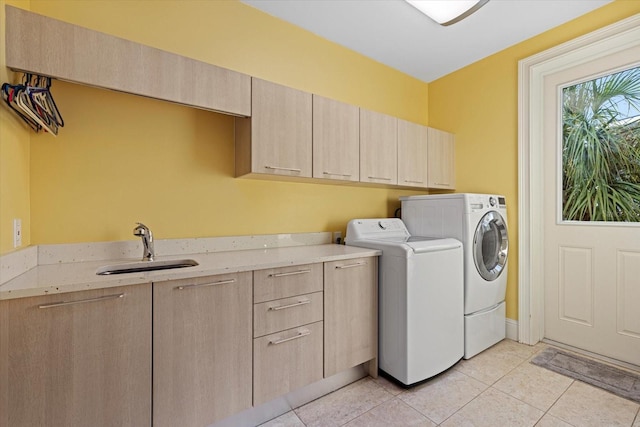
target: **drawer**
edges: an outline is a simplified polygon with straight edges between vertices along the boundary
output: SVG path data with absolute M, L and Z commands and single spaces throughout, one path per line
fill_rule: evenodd
M 254 339 L 254 375 L 253 400 L 254 406 L 264 403 L 289 392 L 319 380 L 323 378 L 323 321 Z
M 258 337 L 287 329 L 320 321 L 323 319 L 323 292 L 317 292 L 311 294 L 301 295 L 294 297 L 270 301 L 254 305 L 254 337 Z
M 321 262 L 314 264 L 309 264 L 254 271 L 254 303 L 258 303 L 268 301 L 321 291 L 323 290 L 323 266 Z

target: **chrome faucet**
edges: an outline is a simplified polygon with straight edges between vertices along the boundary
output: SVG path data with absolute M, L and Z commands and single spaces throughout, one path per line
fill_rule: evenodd
M 153 261 L 155 254 L 154 252 L 153 235 L 151 231 L 148 227 L 141 223 L 137 223 L 137 226 L 134 228 L 133 233 L 134 235 L 142 238 L 143 248 L 143 254 L 142 261 Z

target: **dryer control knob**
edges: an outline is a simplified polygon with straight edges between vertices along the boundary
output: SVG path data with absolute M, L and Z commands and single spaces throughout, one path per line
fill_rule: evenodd
M 492 197 L 491 196 L 489 200 L 490 206 L 494 207 L 497 205 L 497 201 L 496 198 Z

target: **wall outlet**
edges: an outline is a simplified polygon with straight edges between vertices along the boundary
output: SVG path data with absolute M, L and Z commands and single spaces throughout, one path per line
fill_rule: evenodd
M 342 235 L 341 231 L 337 231 L 332 233 L 332 242 L 336 244 L 341 244 L 343 243 L 342 239 Z
M 13 238 L 14 236 L 13 243 L 14 241 L 13 247 L 16 248 L 22 246 L 22 236 L 21 219 L 14 219 L 13 224 Z

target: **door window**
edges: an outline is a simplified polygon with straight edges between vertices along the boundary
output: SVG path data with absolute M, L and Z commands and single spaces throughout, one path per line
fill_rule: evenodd
M 563 88 L 562 123 L 562 221 L 589 221 L 640 222 L 640 67 L 635 67 Z

